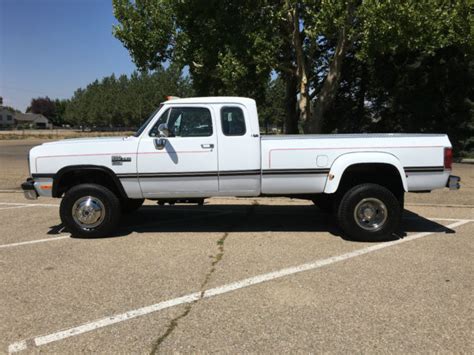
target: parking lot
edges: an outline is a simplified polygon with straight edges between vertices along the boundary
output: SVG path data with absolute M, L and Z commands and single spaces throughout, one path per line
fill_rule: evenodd
M 437 191 L 430 194 L 407 194 L 402 238 L 384 243 L 363 243 L 344 240 L 333 220 L 307 201 L 283 198 L 252 199 L 224 198 L 207 199 L 204 206 L 185 205 L 159 206 L 151 201 L 134 214 L 124 217 L 116 235 L 107 238 L 89 239 L 72 238 L 60 225 L 57 199 L 25 200 L 17 188 L 28 173 L 25 153 L 36 141 L 0 142 L 0 332 L 0 353 L 20 352 L 226 352 L 473 352 L 474 342 L 474 165 L 455 164 L 453 173 L 462 177 L 461 191 Z

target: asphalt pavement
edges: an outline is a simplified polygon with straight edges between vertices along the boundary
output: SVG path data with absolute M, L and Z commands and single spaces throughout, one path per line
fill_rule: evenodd
M 0 352 L 49 353 L 99 352 L 104 353 L 184 353 L 352 352 L 414 352 L 471 353 L 474 348 L 474 165 L 455 165 L 453 173 L 461 175 L 463 188 L 459 191 L 438 191 L 431 194 L 408 194 L 403 223 L 404 237 L 385 243 L 363 243 L 344 240 L 333 218 L 323 214 L 308 201 L 282 198 L 253 199 L 222 198 L 208 199 L 203 207 L 190 205 L 160 206 L 150 202 L 135 213 L 122 219 L 118 232 L 111 237 L 92 239 L 71 238 L 60 224 L 57 199 L 25 200 L 13 182 L 28 170 L 19 160 L 24 148 L 7 148 L 0 143 L 0 167 L 9 166 L 0 175 L 0 229 Z

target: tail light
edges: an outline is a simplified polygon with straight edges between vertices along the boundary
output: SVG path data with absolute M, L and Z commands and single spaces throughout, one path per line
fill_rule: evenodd
M 452 148 L 445 148 L 444 151 L 444 169 L 450 170 L 452 167 L 453 157 Z

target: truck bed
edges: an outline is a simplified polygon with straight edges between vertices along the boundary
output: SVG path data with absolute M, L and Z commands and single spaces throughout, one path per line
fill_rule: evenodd
M 444 170 L 443 163 L 444 149 L 451 146 L 448 137 L 443 134 L 330 134 L 326 135 L 305 135 L 261 136 L 262 186 L 262 193 L 270 194 L 279 192 L 288 193 L 322 192 L 335 161 L 350 153 L 365 153 L 366 158 L 372 153 L 384 153 L 393 157 L 399 162 L 407 177 L 407 187 L 409 191 L 429 190 L 444 187 L 450 172 Z M 311 175 L 313 179 L 306 179 Z M 369 158 L 366 163 L 371 163 Z

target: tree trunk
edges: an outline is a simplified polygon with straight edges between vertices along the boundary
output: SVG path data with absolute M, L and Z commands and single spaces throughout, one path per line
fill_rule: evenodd
M 349 28 L 352 22 L 355 8 L 354 4 L 349 4 L 347 17 L 344 25 L 339 32 L 338 39 L 333 58 L 329 66 L 329 70 L 324 81 L 321 89 L 316 99 L 312 113 L 311 119 L 307 121 L 307 125 L 305 127 L 305 133 L 321 133 L 324 122 L 324 115 L 328 109 L 333 103 L 339 86 L 343 61 L 350 44 L 348 33 Z
M 297 104 L 297 77 L 292 73 L 285 73 L 283 76 L 286 84 L 285 89 L 285 112 L 284 133 L 289 134 L 298 134 L 298 127 Z
M 288 11 L 287 16 L 288 22 L 292 28 L 292 40 L 295 52 L 297 68 L 298 90 L 300 95 L 298 103 L 300 121 L 304 124 L 310 119 L 310 101 L 308 89 L 308 74 L 306 60 L 303 48 L 303 42 L 301 37 L 299 15 L 297 4 L 293 4 L 293 8 L 287 1 Z

